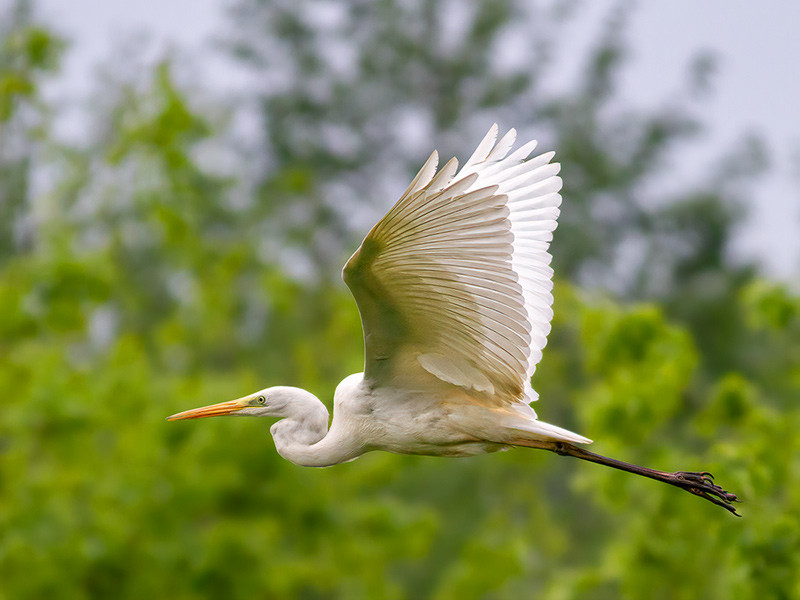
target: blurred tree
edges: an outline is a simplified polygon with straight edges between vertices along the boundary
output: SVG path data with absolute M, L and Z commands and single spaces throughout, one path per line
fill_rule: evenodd
M 34 214 L 28 204 L 29 190 L 31 183 L 31 162 L 49 112 L 39 98 L 39 84 L 43 77 L 57 69 L 64 44 L 55 34 L 33 23 L 30 1 L 16 0 L 10 6 L 0 7 L 0 264 L 15 250 L 31 244 Z
M 419 167 L 422 153 L 431 151 L 431 141 L 437 139 L 443 154 L 472 145 L 494 119 L 506 113 L 515 99 L 531 91 L 534 72 L 544 60 L 544 52 L 532 52 L 524 63 L 510 69 L 502 68 L 494 51 L 512 21 L 519 18 L 523 8 L 509 0 L 488 0 L 467 5 L 429 0 L 409 2 L 349 2 L 242 0 L 232 6 L 229 45 L 236 57 L 251 67 L 261 91 L 254 100 L 262 121 L 257 155 L 264 162 L 258 194 L 261 219 L 277 253 L 283 243 L 302 248 L 302 254 L 310 257 L 312 276 L 328 278 L 339 269 L 345 252 L 371 224 L 402 189 L 411 171 Z
M 255 202 L 241 201 L 241 172 L 220 170 L 215 159 L 230 138 L 229 123 L 176 80 L 170 60 L 134 80 L 104 80 L 82 144 L 56 143 L 46 118 L 15 130 L 16 147 L 28 158 L 23 173 L 51 173 L 44 190 L 15 187 L 14 222 L 37 218 L 31 244 L 19 245 L 7 220 L 0 279 L 0 598 L 411 598 L 792 598 L 800 593 L 800 532 L 793 512 L 798 503 L 800 398 L 800 302 L 795 293 L 730 266 L 724 250 L 736 220 L 734 176 L 743 164 L 758 167 L 758 154 L 722 164 L 707 182 L 657 202 L 648 190 L 669 170 L 663 154 L 697 128 L 679 105 L 655 114 L 613 110 L 615 77 L 624 54 L 617 17 L 596 47 L 574 95 L 548 96 L 540 80 L 557 49 L 529 31 L 550 31 L 560 17 L 539 8 L 530 22 L 527 4 L 485 1 L 464 10 L 464 21 L 446 18 L 447 3 L 261 3 L 239 0 L 233 17 L 241 26 L 243 56 L 263 59 L 264 177 Z M 451 150 L 468 148 L 497 115 L 503 122 L 541 126 L 564 155 L 566 212 L 554 251 L 569 279 L 606 286 L 633 298 L 651 299 L 627 306 L 559 281 L 551 341 L 535 376 L 542 417 L 595 437 L 602 452 L 663 468 L 710 468 L 747 499 L 740 522 L 651 482 L 525 450 L 460 461 L 374 454 L 330 470 L 299 469 L 276 457 L 258 420 L 222 419 L 183 427 L 161 421 L 169 413 L 278 383 L 302 384 L 327 399 L 342 375 L 361 369 L 359 318 L 348 293 L 333 282 L 343 248 L 392 200 L 435 137 Z M 44 67 L 28 70 L 32 90 L 12 98 L 10 123 L 31 109 L 43 116 L 54 110 L 38 93 Z M 536 51 L 506 71 L 492 53 L 517 27 Z M 635 263 L 619 284 L 619 264 L 627 265 L 626 238 L 637 239 L 654 258 Z M 351 67 L 327 65 L 338 56 L 325 45 L 330 38 L 353 53 Z M 326 275 L 304 278 L 290 258 L 310 249 L 308 263 Z M 4 65 L 28 64 L 24 43 L 2 60 Z M 369 205 L 373 214 L 347 226 L 342 216 Z M 25 20 L 46 39 L 57 40 L 47 29 Z

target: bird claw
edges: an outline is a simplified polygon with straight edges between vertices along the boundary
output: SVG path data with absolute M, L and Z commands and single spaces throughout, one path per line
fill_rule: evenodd
M 741 501 L 736 494 L 726 491 L 720 486 L 714 483 L 713 474 L 706 472 L 677 472 L 673 474 L 674 476 L 676 485 L 694 494 L 704 498 L 719 506 L 724 508 L 736 516 L 741 516 L 732 505 L 732 503 Z

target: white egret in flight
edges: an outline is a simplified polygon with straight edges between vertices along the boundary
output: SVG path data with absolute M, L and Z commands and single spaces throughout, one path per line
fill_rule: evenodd
M 561 180 L 551 151 L 528 159 L 537 142 L 531 141 L 510 154 L 516 135 L 513 129 L 498 141 L 495 124 L 460 171 L 455 157 L 437 172 L 438 155 L 435 150 L 398 201 L 372 229 L 343 269 L 344 280 L 354 295 L 362 320 L 366 354 L 364 372 L 346 377 L 335 390 L 332 424 L 324 404 L 309 392 L 293 387 L 270 387 L 239 399 L 175 414 L 169 420 L 225 415 L 269 416 L 281 418 L 270 428 L 279 455 L 303 466 L 326 466 L 348 461 L 372 450 L 451 457 L 475 455 L 520 446 L 544 449 L 634 473 L 677 486 L 736 513 L 732 504 L 738 497 L 717 486 L 707 472 L 661 472 L 598 455 L 579 447 L 590 439 L 539 420 L 529 403 L 537 398 L 530 382 L 550 330 L 552 275 L 548 250 L 559 212 Z

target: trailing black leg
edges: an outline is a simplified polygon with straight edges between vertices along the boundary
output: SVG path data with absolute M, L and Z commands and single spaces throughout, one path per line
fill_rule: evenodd
M 736 516 L 742 516 L 737 513 L 732 503 L 740 501 L 736 494 L 727 491 L 714 483 L 712 474 L 705 472 L 690 472 L 686 471 L 672 472 L 660 471 L 628 463 L 591 452 L 567 442 L 537 442 L 523 445 L 546 449 L 561 455 L 573 457 L 632 473 L 640 475 L 678 487 L 724 508 Z

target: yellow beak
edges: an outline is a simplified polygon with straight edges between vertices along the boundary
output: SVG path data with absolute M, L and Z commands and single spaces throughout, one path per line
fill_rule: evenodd
M 249 398 L 243 398 L 235 400 L 229 401 L 208 406 L 189 410 L 178 413 L 171 416 L 167 417 L 169 421 L 228 415 L 236 412 L 250 406 Z

